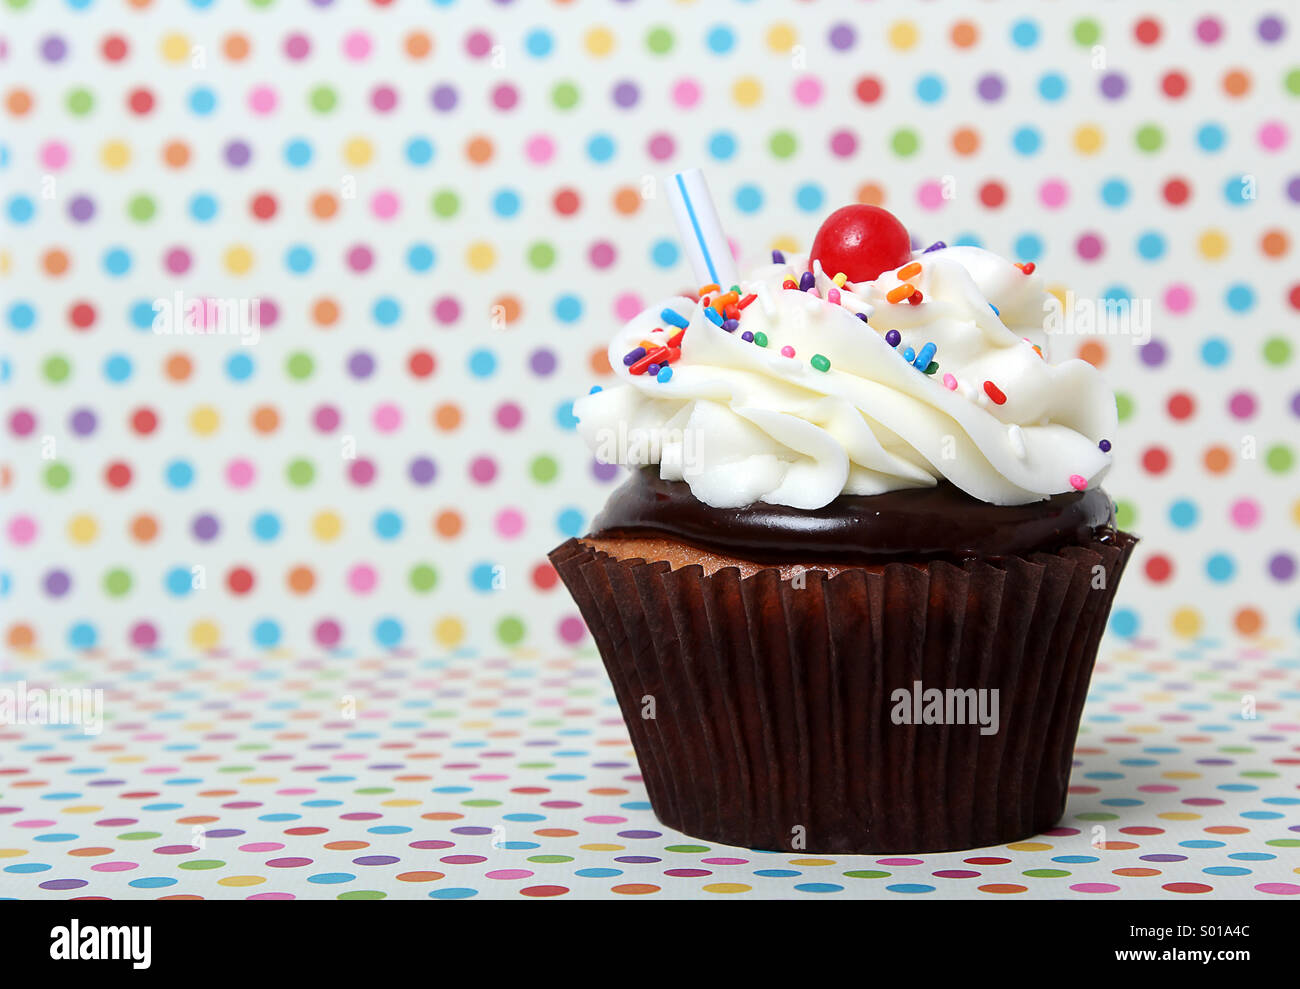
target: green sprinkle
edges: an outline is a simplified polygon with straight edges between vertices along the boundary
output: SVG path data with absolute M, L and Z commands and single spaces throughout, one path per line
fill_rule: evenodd
M 766 334 L 762 332 L 759 332 L 754 334 L 754 343 L 760 347 L 766 347 L 768 343 L 768 338 Z
M 831 365 L 829 360 L 824 356 L 820 354 L 814 354 L 810 361 L 812 367 L 819 371 L 825 372 L 829 370 Z
M 925 370 L 926 375 L 934 375 L 940 367 L 937 361 L 931 361 Z

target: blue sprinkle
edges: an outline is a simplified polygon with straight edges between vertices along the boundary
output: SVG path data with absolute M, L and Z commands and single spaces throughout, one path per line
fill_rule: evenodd
M 947 247 L 946 243 L 942 241 L 936 241 L 922 252 L 925 253 L 929 253 L 934 251 L 943 249 Z
M 721 327 L 728 332 L 733 332 L 738 328 L 739 324 L 738 320 L 732 319 L 727 319 L 722 322 Z
M 602 391 L 602 387 L 598 385 L 594 385 L 590 390 L 589 394 L 596 394 Z
M 723 325 L 723 318 L 710 306 L 704 308 L 705 315 L 713 322 L 720 327 Z
M 815 277 L 811 271 L 806 271 L 800 275 L 799 287 L 801 291 L 806 291 L 815 286 Z
M 918 368 L 922 370 L 927 369 L 937 350 L 936 345 L 931 342 L 927 342 L 922 348 L 913 363 Z
M 667 383 L 672 378 L 673 372 L 671 366 L 664 366 L 656 373 L 657 380 L 661 383 Z
M 670 308 L 664 308 L 660 314 L 661 320 L 675 327 L 681 328 L 685 328 L 689 325 L 687 320 L 674 310 Z
M 624 356 L 623 361 L 626 366 L 630 366 L 645 356 L 646 350 L 643 346 L 638 346 Z
M 995 314 L 1000 317 L 1000 313 L 997 307 L 990 302 L 990 307 Z
M 773 264 L 783 264 L 786 260 L 784 254 L 779 250 L 773 250 L 771 251 Z
M 915 351 L 909 346 L 904 349 L 903 356 L 907 362 L 912 363 L 916 356 Z

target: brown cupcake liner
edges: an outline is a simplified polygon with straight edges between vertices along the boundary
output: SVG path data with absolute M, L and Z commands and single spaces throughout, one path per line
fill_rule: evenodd
M 1040 553 L 967 562 L 894 563 L 846 570 L 831 578 L 814 569 L 799 588 L 770 567 L 742 580 L 735 567 L 706 575 L 699 565 L 671 569 L 665 561 L 619 560 L 571 538 L 549 556 L 576 601 L 602 656 L 632 740 L 654 812 L 666 826 L 705 840 L 760 849 L 833 853 L 939 852 L 1005 843 L 1050 829 L 1063 814 L 1078 724 L 1096 652 L 1120 577 L 1136 539 L 1121 532 L 1112 540 Z M 998 690 L 998 732 L 984 736 L 978 724 L 895 724 L 893 691 L 912 691 L 917 680 L 924 690 Z

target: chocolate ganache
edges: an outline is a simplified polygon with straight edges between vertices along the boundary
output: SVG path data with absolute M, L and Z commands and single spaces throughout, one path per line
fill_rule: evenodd
M 712 508 L 695 498 L 686 482 L 661 480 L 654 466 L 639 469 L 612 494 L 592 526 L 591 536 L 604 538 L 653 534 L 670 536 L 699 547 L 765 563 L 822 562 L 878 564 L 897 559 L 962 559 L 1026 554 L 1110 539 L 1114 532 L 1114 506 L 1101 488 L 1058 494 L 1038 502 L 1002 507 L 977 500 L 945 480 L 932 487 L 903 489 L 872 495 L 841 495 L 820 509 L 804 510 L 759 502 L 740 508 Z

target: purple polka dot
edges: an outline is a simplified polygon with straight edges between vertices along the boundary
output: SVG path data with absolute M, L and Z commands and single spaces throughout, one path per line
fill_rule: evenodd
M 1267 42 L 1275 42 L 1283 36 L 1284 26 L 1280 19 L 1275 16 L 1269 15 L 1260 20 L 1258 27 L 1258 33 L 1261 39 Z
M 1102 77 L 1100 87 L 1102 94 L 1109 99 L 1120 99 L 1127 90 L 1127 82 L 1121 74 L 1116 72 L 1111 72 Z
M 434 107 L 439 110 L 445 112 L 452 110 L 456 105 L 458 98 L 456 91 L 451 85 L 441 84 L 432 89 L 431 100 Z
M 616 464 L 609 464 L 593 460 L 592 465 L 592 474 L 598 481 L 607 482 L 611 480 L 617 476 L 619 472 L 619 466 Z
M 251 159 L 252 153 L 250 146 L 245 142 L 236 140 L 231 142 L 226 146 L 224 155 L 229 165 L 238 168 L 247 165 Z
M 44 586 L 48 595 L 58 597 L 66 594 L 71 585 L 71 579 L 65 571 L 59 570 L 52 570 L 45 576 Z
M 215 517 L 209 514 L 202 514 L 195 519 L 192 526 L 192 530 L 196 538 L 202 541 L 210 541 L 217 536 L 219 529 L 219 522 Z
M 1167 358 L 1167 349 L 1161 341 L 1154 339 L 1142 346 L 1139 351 L 1140 357 L 1144 364 L 1151 367 L 1157 367 L 1164 363 Z
M 635 105 L 639 98 L 639 92 L 635 84 L 629 81 L 622 81 L 615 86 L 612 96 L 614 103 L 621 108 L 629 108 Z
M 348 361 L 348 371 L 354 378 L 363 379 L 367 378 L 374 372 L 375 362 L 371 355 L 363 351 L 352 354 Z
M 85 222 L 91 219 L 95 212 L 94 202 L 88 197 L 81 194 L 72 199 L 69 205 L 69 214 L 76 222 Z
M 74 412 L 70 420 L 70 425 L 73 432 L 80 436 L 85 436 L 90 434 L 96 429 L 97 419 L 93 411 L 86 409 L 80 409 Z
M 436 465 L 430 458 L 421 456 L 414 459 L 410 464 L 409 473 L 413 482 L 422 485 L 432 482 L 436 475 Z
M 1300 392 L 1297 392 L 1292 398 L 1290 405 L 1292 413 L 1300 418 Z
M 833 26 L 830 32 L 829 39 L 831 46 L 836 49 L 842 51 L 852 48 L 856 39 L 852 26 L 846 23 L 840 23 Z
M 999 100 L 1004 92 L 1004 84 L 1001 78 L 994 74 L 989 74 L 980 78 L 977 87 L 977 92 L 982 99 L 991 102 Z
M 43 889 L 57 891 L 79 889 L 88 885 L 88 881 L 77 879 L 58 879 L 40 883 L 39 887 Z
M 553 352 L 544 348 L 534 351 L 530 358 L 530 366 L 533 372 L 540 376 L 545 376 L 550 374 L 555 370 L 557 362 Z
M 1287 193 L 1289 198 L 1294 202 L 1300 203 L 1300 174 L 1290 179 L 1287 186 Z
M 1269 571 L 1272 577 L 1279 581 L 1290 581 L 1296 572 L 1296 562 L 1294 558 L 1285 552 L 1279 552 L 1272 557 L 1269 562 Z
M 42 54 L 45 59 L 50 62 L 59 62 L 64 58 L 67 52 L 67 46 L 63 39 L 57 36 L 52 36 L 44 40 L 42 47 Z

